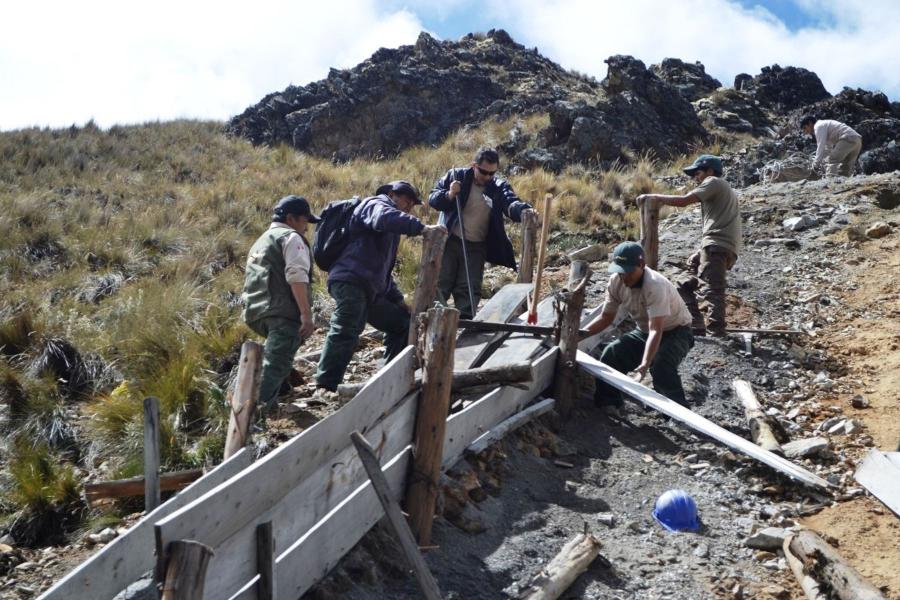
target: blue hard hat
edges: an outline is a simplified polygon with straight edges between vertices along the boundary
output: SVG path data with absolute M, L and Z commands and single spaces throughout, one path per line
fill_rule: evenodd
M 651 515 L 665 528 L 670 531 L 699 531 L 700 525 L 696 504 L 689 494 L 679 489 L 665 491 L 658 499 Z

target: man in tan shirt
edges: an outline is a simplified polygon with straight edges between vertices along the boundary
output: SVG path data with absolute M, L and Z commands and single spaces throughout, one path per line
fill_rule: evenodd
M 601 354 L 601 362 L 623 373 L 635 371 L 639 378 L 650 370 L 655 390 L 680 404 L 687 405 L 678 367 L 695 343 L 690 325 L 692 318 L 675 286 L 662 275 L 645 265 L 643 248 L 637 242 L 625 242 L 616 246 L 608 271 L 612 273 L 606 291 L 606 297 L 601 314 L 585 327 L 591 335 L 598 333 L 613 323 L 619 312 L 628 313 L 635 321 L 638 327 L 606 346 Z M 622 403 L 621 394 L 613 387 L 597 380 L 594 402 L 599 406 L 613 406 L 613 413 Z
M 701 206 L 702 232 L 700 250 L 690 257 L 688 266 L 691 274 L 687 280 L 679 283 L 679 291 L 693 317 L 693 326 L 696 333 L 724 336 L 726 325 L 726 275 L 736 262 L 738 253 L 742 250 L 742 230 L 738 198 L 729 184 L 721 177 L 723 172 L 721 158 L 709 155 L 702 155 L 683 171 L 699 185 L 689 193 L 681 196 L 675 195 L 646 194 L 637 197 L 637 203 L 652 202 L 679 207 L 683 207 L 699 202 Z M 701 312 L 695 294 L 698 289 L 707 303 L 708 313 L 706 322 Z
M 815 137 L 817 144 L 817 149 L 812 168 L 816 170 L 824 163 L 826 168 L 825 175 L 827 177 L 851 175 L 854 166 L 862 148 L 862 139 L 861 135 L 844 123 L 834 120 L 816 120 L 811 114 L 801 118 L 801 130 L 807 134 Z

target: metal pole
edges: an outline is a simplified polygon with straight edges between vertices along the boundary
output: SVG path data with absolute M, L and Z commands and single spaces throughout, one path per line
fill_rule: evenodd
M 468 258 L 466 245 L 464 224 L 463 215 L 459 198 L 461 191 L 455 197 L 457 211 L 459 220 L 465 272 L 466 275 L 467 287 L 471 308 L 472 315 L 476 314 L 477 308 L 475 305 L 474 297 L 470 275 Z

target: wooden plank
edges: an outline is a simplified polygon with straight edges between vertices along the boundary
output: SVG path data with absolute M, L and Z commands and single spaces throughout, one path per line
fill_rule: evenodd
M 522 410 L 539 394 L 551 384 L 555 366 L 555 362 L 558 349 L 554 347 L 551 351 L 542 356 L 534 363 L 532 380 L 524 390 L 507 386 L 500 387 L 467 407 L 461 411 L 450 416 L 447 425 L 442 466 L 445 469 L 453 465 L 463 454 L 466 448 L 476 439 L 505 419 Z
M 392 497 L 390 487 L 383 474 L 378 460 L 373 449 L 366 439 L 358 432 L 354 432 L 351 436 L 353 443 L 364 466 L 373 487 L 409 565 L 413 570 L 422 592 L 427 600 L 441 600 L 442 596 L 437 584 L 426 563 L 410 527 L 403 515 L 398 502 Z
M 602 380 L 646 405 L 686 424 L 693 429 L 711 437 L 716 440 L 773 468 L 804 484 L 825 489 L 832 487 L 827 481 L 805 469 L 785 459 L 763 449 L 749 441 L 726 430 L 688 409 L 648 388 L 602 363 L 579 350 L 577 359 L 579 364 L 592 375 Z
M 250 453 L 244 449 L 222 463 L 140 520 L 125 533 L 111 542 L 73 570 L 40 596 L 40 600 L 92 600 L 112 598 L 153 568 L 154 526 L 155 522 L 191 502 L 248 467 L 252 460 Z
M 500 440 L 513 431 L 527 423 L 554 409 L 556 401 L 551 398 L 540 401 L 503 421 L 476 439 L 466 448 L 465 453 L 478 455 L 492 444 Z
M 505 322 L 520 312 L 532 287 L 532 283 L 521 283 L 517 284 L 507 284 L 485 303 L 472 320 L 490 322 Z M 470 368 L 486 346 L 495 339 L 496 334 L 470 331 L 462 331 L 457 338 L 455 356 L 456 369 L 461 371 Z
M 159 399 L 154 397 L 144 398 L 143 407 L 144 429 L 144 446 L 143 450 L 144 466 L 144 486 L 145 512 L 150 512 L 159 506 L 161 502 L 160 477 L 160 441 L 159 418 Z
M 225 444 L 224 456 L 226 459 L 250 442 L 250 426 L 253 420 L 259 398 L 263 351 L 263 345 L 253 341 L 245 341 L 242 346 L 238 371 L 233 390 L 229 397 L 228 402 L 231 409 Z
M 501 347 L 496 350 L 481 366 L 492 367 L 533 358 L 545 344 L 544 340 L 525 334 L 513 334 L 506 339 Z M 556 320 L 556 314 L 554 306 L 554 298 L 550 296 L 541 301 L 537 306 L 537 326 L 549 326 L 554 324 Z M 520 321 L 524 323 L 529 314 L 525 313 L 520 316 Z
M 422 390 L 417 409 L 417 417 L 414 442 L 415 450 L 413 472 L 417 475 L 411 481 L 406 493 L 406 505 L 412 527 L 420 544 L 429 546 L 439 481 L 445 429 L 450 406 L 451 381 L 457 322 L 459 315 L 458 310 L 443 307 L 428 310 L 428 325 L 424 334 L 424 348 Z
M 255 528 L 258 523 L 272 520 L 275 545 L 281 551 L 291 545 L 337 506 L 355 489 L 367 481 L 367 476 L 347 433 L 343 448 L 302 480 L 270 509 L 249 519 L 246 525 L 216 547 L 216 556 L 211 560 L 208 571 L 207 598 L 226 598 L 256 577 L 255 564 L 247 558 L 254 555 L 256 544 Z M 413 438 L 418 391 L 407 395 L 389 414 L 366 430 L 366 434 L 375 444 L 380 455 L 385 459 L 394 456 L 409 444 Z M 337 445 L 340 440 L 334 440 L 332 444 Z
M 871 449 L 857 469 L 854 476 L 857 481 L 900 518 L 900 467 L 892 461 L 895 457 L 889 457 L 877 449 Z M 896 456 L 900 453 L 890 453 Z
M 161 559 L 166 543 L 181 539 L 190 539 L 207 544 L 217 551 L 223 542 L 273 507 L 302 481 L 345 449 L 350 432 L 355 429 L 367 430 L 399 403 L 397 398 L 403 398 L 412 385 L 414 352 L 409 345 L 390 363 L 376 374 L 358 396 L 329 417 L 318 422 L 256 463 L 250 468 L 157 523 L 157 551 Z
M 338 562 L 369 530 L 385 513 L 368 479 L 364 484 L 356 488 L 347 498 L 279 556 L 276 562 L 276 575 L 278 592 L 285 598 L 299 598 L 317 582 L 324 578 Z M 403 494 L 411 455 L 411 445 L 393 458 L 382 468 L 393 498 L 399 501 Z
M 85 484 L 84 489 L 85 500 L 90 504 L 94 503 L 101 499 L 135 497 L 145 495 L 145 479 L 141 476 L 132 478 Z M 192 469 L 160 474 L 158 486 L 161 491 L 177 491 L 183 489 L 203 476 L 203 469 Z
M 885 452 L 884 454 L 889 461 L 893 464 L 900 470 L 900 452 Z

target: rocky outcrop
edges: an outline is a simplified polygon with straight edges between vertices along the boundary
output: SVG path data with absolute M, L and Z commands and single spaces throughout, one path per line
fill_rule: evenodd
M 757 135 L 770 135 L 774 133 L 772 120 L 755 99 L 743 92 L 728 87 L 714 91 L 710 96 L 699 99 L 693 103 L 699 117 L 707 122 L 710 127 L 718 128 L 733 132 L 750 133 Z
M 639 60 L 629 56 L 616 55 L 605 60 L 609 67 L 607 77 L 601 82 L 602 94 L 596 101 L 588 102 L 559 101 L 550 107 L 550 126 L 543 132 L 545 144 L 554 156 L 563 157 L 568 161 L 588 163 L 601 163 L 627 159 L 629 154 L 652 151 L 658 156 L 667 157 L 677 152 L 685 151 L 692 142 L 705 138 L 706 132 L 689 102 L 683 98 L 676 88 L 660 79 Z
M 817 75 L 813 72 L 806 69 L 790 66 L 783 68 L 776 64 L 768 67 L 763 67 L 759 75 L 749 79 L 743 74 L 737 76 L 735 82 L 735 88 L 744 92 L 767 108 L 779 111 L 788 111 L 826 99 L 830 96 Z
M 594 95 L 599 91 L 599 83 L 565 70 L 536 51 L 515 43 L 504 30 L 492 30 L 485 36 L 468 35 L 457 42 L 436 40 L 423 31 L 414 46 L 379 50 L 363 63 L 349 70 L 332 70 L 326 79 L 301 87 L 292 86 L 279 93 L 270 94 L 229 122 L 226 128 L 230 133 L 248 138 L 255 144 L 288 143 L 298 149 L 322 156 L 343 160 L 356 156 L 390 156 L 411 145 L 440 143 L 449 133 L 466 124 L 480 122 L 488 118 L 546 110 L 553 102 Z
M 694 63 L 688 63 L 676 58 L 666 58 L 659 64 L 651 65 L 650 70 L 663 81 L 675 87 L 687 101 L 694 101 L 706 96 L 721 87 L 721 82 L 706 73 L 704 65 L 698 61 Z

